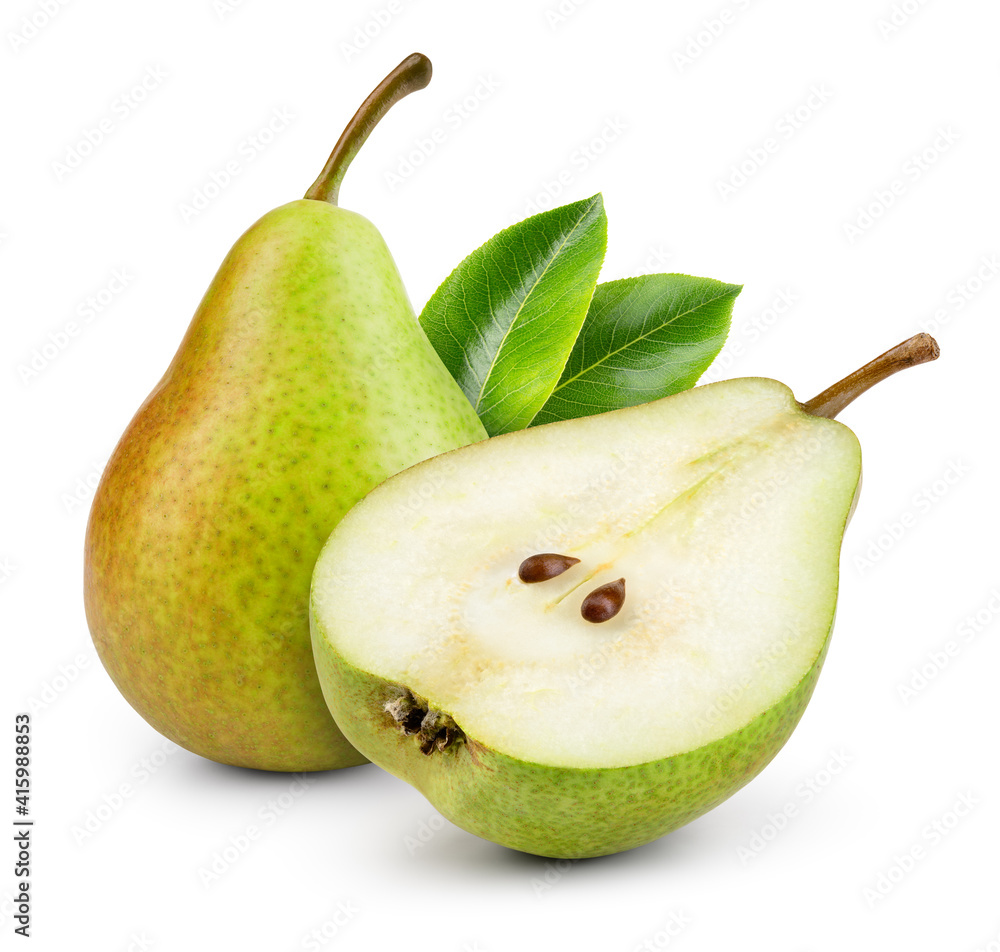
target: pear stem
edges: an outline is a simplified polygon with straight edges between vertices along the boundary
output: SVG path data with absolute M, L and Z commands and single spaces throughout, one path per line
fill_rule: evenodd
M 851 402 L 874 385 L 901 370 L 936 359 L 940 352 L 937 342 L 928 334 L 920 333 L 897 345 L 802 405 L 805 411 L 814 415 L 832 419 Z
M 375 127 L 392 106 L 411 93 L 424 88 L 429 84 L 432 73 L 432 66 L 429 58 L 420 53 L 413 53 L 392 70 L 370 94 L 347 125 L 319 176 L 306 193 L 304 198 L 330 202 L 334 205 L 338 204 L 340 186 L 350 164 Z

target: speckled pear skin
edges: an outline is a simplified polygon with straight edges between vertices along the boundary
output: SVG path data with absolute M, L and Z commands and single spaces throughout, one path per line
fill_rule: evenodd
M 701 747 L 657 761 L 627 767 L 591 769 L 560 768 L 517 760 L 477 743 L 473 738 L 425 756 L 419 749 L 416 737 L 402 735 L 382 708 L 395 686 L 350 664 L 331 651 L 317 652 L 318 669 L 327 702 L 346 737 L 373 762 L 406 780 L 423 793 L 442 815 L 466 831 L 511 848 L 543 857 L 573 859 L 607 855 L 646 844 L 686 824 L 724 801 L 755 777 L 781 749 L 801 717 L 816 685 L 829 642 L 829 632 L 819 655 L 799 683 L 778 702 L 737 731 Z
M 312 566 L 332 528 L 354 503 L 385 478 L 411 464 L 487 436 L 474 412 L 420 329 L 391 255 L 373 224 L 358 215 L 322 201 L 298 200 L 266 214 L 239 239 L 215 276 L 167 372 L 131 421 L 109 460 L 94 500 L 86 535 L 84 588 L 87 618 L 100 659 L 125 698 L 159 732 L 189 750 L 221 763 L 279 771 L 312 771 L 365 762 L 334 725 L 317 680 L 309 635 L 308 602 Z

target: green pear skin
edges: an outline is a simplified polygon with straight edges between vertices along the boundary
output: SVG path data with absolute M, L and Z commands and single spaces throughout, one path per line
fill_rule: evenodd
M 93 503 L 85 541 L 85 603 L 88 622 L 100 658 L 125 699 L 159 732 L 188 750 L 220 763 L 278 771 L 325 770 L 365 762 L 334 724 L 321 692 L 310 646 L 308 600 L 313 563 L 332 529 L 351 506 L 389 475 L 431 456 L 486 437 L 477 416 L 420 329 L 391 255 L 377 230 L 365 218 L 324 201 L 302 199 L 267 213 L 242 236 L 222 264 L 165 375 L 133 418 L 109 460 Z
M 412 738 L 386 728 L 383 704 L 393 685 L 327 652 L 317 652 L 320 678 L 327 690 L 329 704 L 346 736 L 361 747 L 371 760 L 416 787 L 445 818 L 466 831 L 516 850 L 554 859 L 578 859 L 612 854 L 644 845 L 690 822 L 720 804 L 755 777 L 773 758 L 791 735 L 812 695 L 829 642 L 803 679 L 782 700 L 733 733 L 699 748 L 657 761 L 616 768 L 576 769 L 522 761 L 471 740 L 427 757 L 418 750 Z

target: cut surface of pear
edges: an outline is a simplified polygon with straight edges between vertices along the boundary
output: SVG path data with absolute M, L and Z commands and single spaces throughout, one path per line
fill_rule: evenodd
M 808 699 L 835 615 L 840 542 L 860 477 L 860 446 L 845 425 L 804 412 L 783 384 L 753 377 L 709 385 L 650 404 L 508 434 L 420 464 L 384 483 L 350 512 L 325 546 L 314 573 L 312 600 L 314 650 L 327 701 L 345 735 L 371 759 L 414 783 L 456 824 L 516 848 L 551 856 L 598 855 L 646 842 L 713 805 L 747 782 L 782 745 Z M 422 754 L 418 738 L 402 732 L 392 704 L 400 695 L 420 711 L 440 712 L 455 726 L 446 748 Z M 628 585 L 619 614 L 599 625 L 581 619 L 580 604 L 589 592 L 621 577 Z M 535 552 L 557 553 L 581 560 L 551 580 L 528 585 L 517 578 L 520 561 Z

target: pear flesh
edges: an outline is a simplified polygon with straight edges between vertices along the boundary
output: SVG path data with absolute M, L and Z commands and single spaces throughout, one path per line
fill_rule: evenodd
M 602 855 L 646 843 L 700 815 L 747 783 L 780 749 L 802 714 L 822 663 L 835 612 L 840 544 L 860 478 L 860 449 L 853 433 L 838 422 L 806 413 L 782 383 L 749 377 L 712 384 L 646 405 L 512 433 L 429 460 L 385 482 L 352 510 L 334 531 L 315 567 L 311 603 L 314 651 L 325 697 L 344 735 L 371 760 L 414 784 L 455 824 L 507 846 L 552 858 Z M 588 592 L 624 577 L 627 594 L 619 614 L 599 625 L 583 620 L 579 609 Z M 527 585 L 517 577 L 522 559 L 544 551 L 580 560 L 550 580 Z
M 377 230 L 364 217 L 323 201 L 302 199 L 267 213 L 241 237 L 220 267 L 166 373 L 132 420 L 112 455 L 95 496 L 86 536 L 85 598 L 88 621 L 99 656 L 126 700 L 161 733 L 191 751 L 224 763 L 273 770 L 319 770 L 365 762 L 336 727 L 324 702 L 316 676 L 309 636 L 308 599 L 313 562 L 334 525 L 364 494 L 388 476 L 427 457 L 487 436 L 472 409 L 421 331 L 390 253 Z

